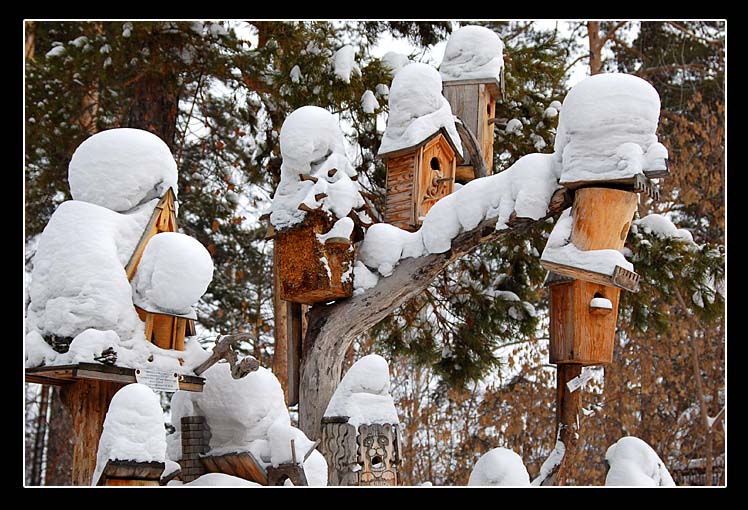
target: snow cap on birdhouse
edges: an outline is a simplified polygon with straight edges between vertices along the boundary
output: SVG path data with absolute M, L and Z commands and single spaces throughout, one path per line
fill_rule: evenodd
M 560 183 L 571 188 L 603 182 L 627 183 L 638 174 L 643 174 L 647 177 L 663 177 L 667 175 L 667 149 L 659 142 L 656 134 L 661 106 L 659 94 L 651 84 L 636 76 L 617 73 L 605 73 L 588 77 L 572 87 L 564 100 L 560 115 L 555 142 L 555 154 L 562 167 Z
M 368 226 L 372 221 L 365 212 L 365 202 L 359 191 L 358 174 L 347 158 L 342 133 L 334 116 L 324 109 L 314 106 L 306 106 L 296 110 L 289 115 L 281 128 L 280 143 L 283 160 L 281 167 L 281 179 L 273 197 L 270 220 L 275 232 L 275 245 L 282 300 L 309 304 L 351 296 L 353 289 L 353 263 L 355 259 L 355 245 L 363 236 L 362 226 Z
M 385 359 L 372 353 L 360 359 L 350 368 L 341 381 L 329 403 L 322 420 L 322 450 L 329 464 L 330 485 L 397 485 L 397 467 L 402 461 L 401 441 L 398 416 L 393 399 L 389 392 L 390 384 L 389 368 Z
M 463 150 L 449 103 L 441 93 L 442 85 L 439 73 L 430 65 L 419 63 L 412 63 L 400 69 L 394 77 L 389 96 L 389 116 L 377 157 L 385 160 L 387 167 L 387 191 L 384 218 L 386 222 L 407 230 L 417 229 L 430 208 L 439 200 L 453 191 L 456 163 L 461 160 Z
M 475 144 L 480 151 L 486 170 L 484 175 L 480 170 L 480 164 L 471 159 L 478 156 L 471 151 L 463 151 L 463 160 L 456 169 L 457 182 L 465 183 L 477 177 L 491 174 L 493 166 L 494 122 L 497 101 L 504 97 L 504 67 L 503 52 L 504 44 L 497 33 L 486 27 L 474 25 L 466 25 L 451 34 L 446 46 L 443 60 L 439 69 L 444 85 L 444 95 L 450 104 L 454 115 L 460 119 L 468 132 L 472 134 L 473 141 L 469 139 L 466 131 L 460 131 L 463 145 L 468 147 Z
M 93 135 L 78 146 L 71 159 L 68 171 L 68 177 L 72 199 L 96 204 L 111 210 L 121 212 L 127 211 L 152 199 L 162 197 L 170 187 L 177 194 L 177 166 L 168 146 L 156 135 L 144 130 L 128 128 L 118 128 L 102 131 Z

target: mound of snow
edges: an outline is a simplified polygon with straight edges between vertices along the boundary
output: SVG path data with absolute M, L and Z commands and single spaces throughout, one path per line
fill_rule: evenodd
M 142 384 L 134 383 L 123 387 L 113 396 L 105 418 L 97 452 L 97 464 L 92 479 L 92 485 L 97 482 L 108 460 L 129 460 L 139 462 L 165 462 L 166 448 L 164 422 L 159 396 L 148 387 Z
M 219 473 L 207 473 L 190 482 L 186 483 L 175 480 L 170 481 L 166 486 L 204 487 L 261 487 L 261 484 L 230 475 Z
M 145 310 L 176 315 L 195 315 L 191 308 L 205 292 L 212 279 L 213 271 L 213 264 L 210 254 L 196 239 L 183 234 L 171 232 L 162 232 L 152 237 L 146 246 L 132 282 L 133 292 L 133 302 Z
M 272 201 L 270 221 L 278 229 L 287 228 L 302 221 L 307 213 L 298 208 L 302 203 L 313 209 L 321 208 L 338 218 L 344 218 L 355 208 L 361 207 L 364 203 L 357 182 L 350 178 L 358 175 L 346 157 L 343 135 L 334 116 L 324 109 L 314 106 L 304 106 L 291 113 L 284 122 L 280 134 L 280 145 L 283 162 L 281 166 L 281 179 Z
M 413 63 L 408 56 L 403 54 L 392 51 L 388 51 L 390 52 L 385 53 L 381 59 L 383 65 L 390 71 L 393 76 L 397 74 L 402 68 Z
M 621 439 L 606 450 L 605 458 L 610 468 L 607 474 L 605 484 L 607 486 L 676 486 L 665 465 L 654 450 L 644 441 L 636 437 L 628 436 Z
M 435 133 L 441 128 L 445 128 L 447 134 L 460 155 L 462 155 L 461 141 L 457 133 L 449 101 L 441 95 L 442 85 L 439 73 L 430 65 L 419 63 L 414 63 L 402 68 L 394 77 L 389 96 L 389 115 L 386 127 L 378 153 L 383 154 L 419 144 Z
M 439 69 L 443 81 L 474 79 L 487 79 L 494 78 L 499 81 L 504 62 L 503 57 L 503 43 L 498 34 L 490 29 L 482 26 L 472 25 L 466 25 L 451 34 L 446 46 L 442 63 Z
M 176 163 L 167 145 L 157 136 L 147 131 L 129 128 L 117 128 L 99 132 L 86 140 L 75 150 L 69 165 L 68 178 L 73 199 L 95 204 L 114 211 L 127 211 L 146 201 L 163 196 L 168 188 L 172 188 L 176 196 L 177 188 L 177 168 Z
M 389 392 L 390 383 L 389 368 L 385 359 L 378 355 L 372 354 L 359 359 L 348 371 L 339 384 L 323 416 L 346 416 L 350 424 L 357 428 L 362 424 L 400 424 L 392 397 Z
M 560 115 L 555 144 L 555 153 L 562 166 L 561 184 L 585 180 L 604 180 L 626 178 L 647 170 L 666 170 L 667 149 L 657 141 L 656 133 L 660 110 L 660 98 L 654 87 L 644 80 L 632 75 L 613 73 L 606 73 L 589 77 L 575 85 L 565 97 Z
M 468 483 L 469 486 L 530 486 L 530 479 L 526 468 L 521 457 L 512 450 L 504 448 L 494 448 L 482 456 L 475 465 L 470 475 Z

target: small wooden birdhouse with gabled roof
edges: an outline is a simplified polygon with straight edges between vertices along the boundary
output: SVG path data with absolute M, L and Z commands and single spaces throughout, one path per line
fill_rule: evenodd
M 384 221 L 405 230 L 413 231 L 419 228 L 426 214 L 436 202 L 453 191 L 457 163 L 461 158 L 453 142 L 444 128 L 440 129 L 416 145 L 385 153 L 380 153 L 377 157 L 385 160 L 387 168 L 386 187 L 386 199 Z

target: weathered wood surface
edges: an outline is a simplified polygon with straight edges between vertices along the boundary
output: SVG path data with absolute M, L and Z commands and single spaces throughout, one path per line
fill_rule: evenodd
M 73 428 L 72 435 L 74 439 L 72 485 L 88 486 L 93 484 L 97 481 L 92 480 L 96 465 L 98 446 L 107 410 L 114 395 L 125 383 L 95 380 L 80 380 L 63 387 L 60 393 L 61 399 L 71 415 Z
M 136 245 L 132 254 L 125 268 L 128 280 L 132 280 L 140 260 L 147 244 L 154 235 L 161 232 L 176 232 L 177 228 L 175 197 L 171 188 L 169 188 L 157 204 L 141 237 Z
M 417 151 L 405 155 L 387 159 L 386 195 L 384 221 L 407 230 L 412 230 L 415 223 L 415 211 L 413 194 L 417 160 Z
M 194 331 L 194 320 L 183 317 L 147 311 L 141 308 L 136 305 L 135 308 L 141 320 L 145 321 L 144 332 L 145 338 L 159 348 L 184 351 L 184 339 L 188 332 Z
M 267 468 L 268 480 L 268 486 L 284 486 L 286 480 L 290 480 L 294 486 L 309 486 L 304 469 L 302 464 L 286 463 L 285 464 L 281 464 L 276 467 L 270 466 Z
M 487 168 L 488 175 L 492 174 L 493 168 L 494 136 L 494 127 L 493 120 L 495 116 L 496 103 L 497 95 L 493 95 L 485 84 L 481 84 L 479 91 L 481 113 L 481 121 L 479 127 L 479 132 L 475 134 L 481 144 L 483 159 Z
M 49 366 L 25 369 L 25 381 L 30 382 L 60 386 L 71 384 L 80 379 L 114 382 L 128 384 L 136 382 L 135 369 L 116 366 L 112 366 L 96 363 L 80 363 L 72 365 Z M 204 378 L 188 375 L 179 375 L 179 389 L 185 391 L 202 391 L 204 383 Z
M 541 265 L 549 271 L 574 279 L 580 279 L 601 285 L 617 287 L 632 292 L 638 292 L 639 286 L 639 276 L 636 272 L 629 271 L 619 266 L 615 266 L 613 274 L 609 275 L 554 262 L 541 260 Z
M 493 166 L 486 164 L 483 150 L 478 140 L 471 131 L 467 128 L 463 122 L 457 122 L 456 127 L 463 143 L 463 152 L 467 154 L 472 166 L 468 167 L 457 167 L 463 169 L 461 175 L 466 176 L 466 169 L 469 169 L 473 172 L 468 181 L 475 178 L 484 177 L 490 174 L 489 170 Z
M 580 189 L 575 192 L 574 203 L 572 209 L 572 227 L 571 242 L 580 250 L 586 251 L 591 250 L 612 249 L 620 251 L 623 247 L 635 212 L 638 204 L 638 194 L 631 192 L 608 188 L 593 187 Z
M 582 366 L 577 364 L 559 364 L 557 368 L 557 382 L 556 437 L 564 444 L 565 450 L 564 456 L 554 473 L 552 479 L 553 485 L 568 485 L 567 479 L 570 468 L 575 462 L 580 443 L 579 424 L 579 416 L 581 405 L 582 387 L 573 392 L 569 391 L 566 383 L 573 379 L 581 374 Z
M 230 365 L 232 378 L 239 379 L 254 371 L 258 370 L 259 366 L 259 362 L 251 355 L 246 355 L 240 361 L 237 352 L 239 347 L 239 343 L 244 340 L 251 340 L 253 335 L 247 334 L 236 334 L 232 335 L 223 335 L 218 337 L 210 355 L 206 360 L 193 370 L 196 375 L 202 374 L 209 368 L 222 359 L 228 361 Z
M 280 283 L 280 296 L 283 300 L 306 304 L 334 300 L 352 295 L 353 289 L 352 278 L 343 279 L 342 275 L 351 267 L 355 259 L 355 250 L 332 243 L 322 244 L 316 236 L 329 232 L 336 220 L 324 210 L 310 210 L 302 222 L 290 228 L 277 231 L 274 240 L 278 263 L 277 265 Z M 327 267 L 323 261 L 327 260 Z
M 109 460 L 104 468 L 96 485 L 117 486 L 137 486 L 144 485 L 149 486 L 156 485 L 160 485 L 160 479 L 165 467 L 165 462 L 139 462 L 131 460 Z
M 456 163 L 454 151 L 444 136 L 437 136 L 422 147 L 419 157 L 420 168 L 417 174 L 415 192 L 416 225 L 422 224 L 421 218 L 425 217 L 428 212 L 435 203 L 452 192 L 454 187 L 454 179 Z
M 358 446 L 358 459 L 362 466 L 359 476 L 359 486 L 397 486 L 397 467 L 401 462 L 401 449 L 399 445 L 400 440 L 398 426 L 390 424 L 361 424 L 359 428 L 359 434 L 357 438 Z
M 258 483 L 262 485 L 268 485 L 269 481 L 267 471 L 251 452 L 240 452 L 217 456 L 202 456 L 201 460 L 205 468 L 208 473 L 222 473 Z
M 510 232 L 516 232 L 559 213 L 571 205 L 566 190 L 560 188 L 551 199 L 546 216 L 536 221 L 525 218 L 514 218 L 509 221 L 509 228 L 499 231 L 494 230 L 496 219 L 486 220 L 472 230 L 461 234 L 453 240 L 451 250 L 444 253 L 402 260 L 389 277 L 380 279 L 377 286 L 358 296 L 331 304 L 319 304 L 312 307 L 309 314 L 309 325 L 304 340 L 301 374 L 300 427 L 311 439 L 320 439 L 320 425 L 323 414 L 341 377 L 341 362 L 349 346 L 356 337 L 378 323 L 396 308 L 424 290 L 436 276 L 452 262 L 481 245 L 498 240 Z
M 327 462 L 328 468 L 328 486 L 357 486 L 359 482 L 357 432 L 355 427 L 347 422 L 348 417 L 325 417 L 322 421 L 320 450 Z
M 288 405 L 297 405 L 299 401 L 300 368 L 302 353 L 302 344 L 303 340 L 302 331 L 302 305 L 298 303 L 288 303 L 286 328 L 287 348 L 288 400 Z
M 620 289 L 580 280 L 575 281 L 558 283 L 550 285 L 550 330 L 549 359 L 550 363 L 577 363 L 583 365 L 602 365 L 612 363 Z M 603 297 L 611 301 L 613 309 L 593 311 L 590 307 L 590 302 L 595 297 Z

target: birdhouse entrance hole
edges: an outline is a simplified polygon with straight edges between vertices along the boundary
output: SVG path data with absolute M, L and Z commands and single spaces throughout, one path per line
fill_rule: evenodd
M 432 170 L 437 170 L 437 171 L 441 169 L 440 166 L 439 161 L 437 157 L 432 157 L 430 162 L 430 166 Z

